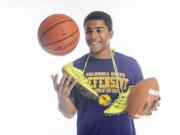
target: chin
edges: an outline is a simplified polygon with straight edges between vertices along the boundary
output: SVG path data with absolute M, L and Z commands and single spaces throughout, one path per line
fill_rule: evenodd
M 97 50 L 96 48 L 96 50 L 92 49 L 90 49 L 90 53 L 94 54 L 98 54 L 101 50 Z

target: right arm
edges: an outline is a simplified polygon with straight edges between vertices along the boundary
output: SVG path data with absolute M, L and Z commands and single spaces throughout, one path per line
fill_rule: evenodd
M 77 81 L 73 80 L 71 76 L 66 74 L 67 73 L 64 73 L 62 78 L 61 79 L 59 83 L 58 80 L 58 75 L 56 74 L 55 76 L 51 75 L 51 77 L 53 81 L 55 90 L 56 90 L 58 98 L 58 107 L 60 111 L 64 116 L 68 118 L 72 118 L 76 113 L 76 108 L 73 98 L 71 98 L 69 97 L 70 93 L 74 86 L 75 86 L 76 82 Z

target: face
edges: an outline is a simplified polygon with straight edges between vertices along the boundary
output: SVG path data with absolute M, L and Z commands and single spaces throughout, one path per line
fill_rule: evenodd
M 89 20 L 91 21 L 87 21 L 85 25 L 85 35 L 86 41 L 90 49 L 90 53 L 93 55 L 103 55 L 101 56 L 106 55 L 110 52 L 110 40 L 112 37 L 113 36 L 113 32 L 109 30 L 107 26 L 104 22 L 103 20 Z

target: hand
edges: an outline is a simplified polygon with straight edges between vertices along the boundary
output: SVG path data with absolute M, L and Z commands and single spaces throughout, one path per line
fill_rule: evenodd
M 68 98 L 70 94 L 71 89 L 72 90 L 76 83 L 75 79 L 74 81 L 73 78 L 69 75 L 68 75 L 65 73 L 64 72 L 63 76 L 59 82 L 58 81 L 58 77 L 57 73 L 54 77 L 54 75 L 51 75 L 51 77 L 53 81 L 54 87 L 58 95 L 58 98 L 62 99 L 63 98 Z
M 154 101 L 147 113 L 147 116 L 153 115 L 152 114 L 153 111 L 157 111 L 157 110 L 160 105 L 159 100 L 160 102 L 161 98 L 160 96 L 159 99 Z

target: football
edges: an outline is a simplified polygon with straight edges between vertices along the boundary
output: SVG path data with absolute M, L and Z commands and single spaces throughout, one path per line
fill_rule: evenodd
M 140 118 L 144 116 L 148 115 L 148 113 L 153 111 L 154 107 L 158 101 L 159 99 L 159 86 L 158 82 L 156 78 L 152 77 L 153 78 L 148 78 L 143 80 L 139 82 L 134 86 L 129 94 L 127 104 L 127 110 L 130 117 L 134 119 Z

